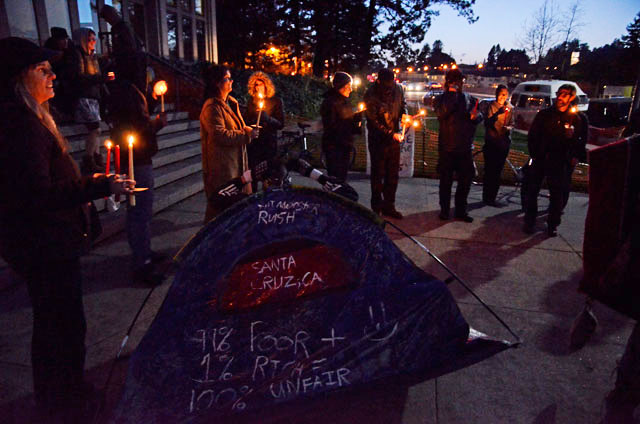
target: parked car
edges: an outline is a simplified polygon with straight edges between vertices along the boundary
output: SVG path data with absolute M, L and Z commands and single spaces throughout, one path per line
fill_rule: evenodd
M 598 145 L 603 145 L 618 140 L 628 120 L 632 99 L 628 97 L 616 97 L 605 99 L 590 99 L 587 115 L 589 120 L 589 139 L 588 143 Z
M 559 87 L 564 84 L 570 84 L 576 87 L 578 110 L 586 112 L 588 108 L 589 100 L 587 96 L 575 82 L 559 80 L 538 80 L 534 81 L 529 81 L 518 84 L 512 93 L 510 102 L 514 107 L 514 122 L 517 129 L 528 130 L 536 114 L 542 109 L 552 105 Z
M 422 101 L 425 106 L 433 107 L 433 100 L 439 95 L 443 94 L 443 90 L 441 88 L 439 89 L 430 89 L 424 96 Z

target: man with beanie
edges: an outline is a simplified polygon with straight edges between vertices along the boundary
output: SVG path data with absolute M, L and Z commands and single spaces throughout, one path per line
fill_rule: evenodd
M 464 77 L 460 70 L 452 69 L 445 75 L 445 92 L 434 99 L 434 106 L 439 122 L 438 150 L 439 156 L 437 168 L 440 175 L 439 196 L 441 211 L 439 216 L 441 220 L 448 220 L 450 216 L 450 203 L 454 172 L 456 173 L 458 183 L 455 196 L 455 217 L 469 223 L 474 219 L 467 214 L 467 200 L 474 172 L 472 155 L 473 141 L 477 125 L 482 119 L 482 115 L 478 111 L 478 100 L 463 92 Z
M 371 207 L 374 212 L 398 219 L 402 219 L 403 215 L 395 209 L 395 198 L 399 178 L 400 156 L 400 143 L 404 140 L 400 127 L 401 120 L 407 112 L 403 91 L 396 83 L 393 72 L 388 69 L 383 69 L 378 72 L 377 81 L 365 92 L 365 97 L 368 137 L 368 146 L 371 163 Z
M 349 98 L 352 91 L 352 79 L 350 75 L 344 72 L 336 72 L 333 78 L 333 87 L 326 93 L 320 110 L 323 126 L 322 147 L 325 157 L 328 174 L 342 181 L 346 181 L 350 163 L 350 154 L 353 149 L 353 135 L 360 132 L 361 113 L 354 113 Z

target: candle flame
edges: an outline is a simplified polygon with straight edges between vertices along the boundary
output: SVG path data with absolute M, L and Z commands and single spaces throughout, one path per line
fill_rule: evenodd
M 262 101 L 260 101 L 258 107 L 259 105 L 259 109 L 263 109 L 264 105 L 264 102 Z
M 419 115 L 426 115 L 426 111 L 423 109 L 422 108 L 419 112 Z
M 263 99 L 264 97 L 265 96 L 261 93 L 258 93 L 258 95 L 259 99 Z
M 162 96 L 163 95 L 167 92 L 168 88 L 166 81 L 162 80 L 159 80 L 161 81 L 156 82 L 153 89 L 155 94 L 158 96 Z
M 360 111 L 363 111 L 365 108 L 365 103 L 362 102 L 358 104 L 360 105 L 358 106 Z
M 570 113 L 577 113 L 578 110 L 576 106 L 572 106 L 570 109 Z
M 128 139 L 128 143 L 129 147 L 132 147 L 134 143 L 134 137 L 133 135 L 129 135 L 127 141 Z
M 105 146 L 107 149 L 111 149 L 112 148 L 112 144 L 111 140 L 106 140 L 105 145 Z
M 416 119 L 415 122 L 414 120 L 412 124 L 413 126 L 414 127 L 418 127 L 419 125 L 419 123 Z

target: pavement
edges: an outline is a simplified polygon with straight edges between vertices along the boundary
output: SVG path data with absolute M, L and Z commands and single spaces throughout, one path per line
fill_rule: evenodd
M 473 223 L 438 220 L 438 180 L 401 178 L 396 206 L 406 217 L 393 222 L 426 246 L 452 270 L 522 338 L 522 345 L 462 370 L 406 388 L 379 387 L 353 394 L 289 422 L 360 423 L 597 423 L 601 416 L 603 399 L 614 384 L 616 367 L 632 328 L 632 321 L 599 304 L 594 309 L 600 323 L 590 341 L 581 350 L 570 350 L 568 342 L 571 323 L 583 307 L 585 297 L 576 291 L 582 274 L 582 245 L 588 195 L 572 193 L 556 238 L 547 238 L 543 218 L 539 217 L 538 232 L 532 235 L 523 234 L 518 188 L 502 187 L 498 198 L 508 205 L 501 208 L 484 206 L 481 200 L 481 186 L 473 186 L 469 198 L 469 214 L 475 218 Z M 106 422 L 123 388 L 129 357 L 155 316 L 170 286 L 175 265 L 167 263 L 168 280 L 152 291 L 131 281 L 129 249 L 123 232 L 97 245 L 83 260 L 84 302 L 87 320 L 87 379 L 99 387 L 103 387 L 113 363 L 113 374 L 106 391 L 108 400 L 100 422 Z M 0 291 L 0 421 L 7 423 L 30 423 L 33 406 L 30 358 L 32 315 L 26 288 L 8 268 L 0 269 Z M 201 227 L 205 208 L 204 194 L 200 193 L 157 214 L 152 223 L 154 250 L 172 256 Z M 473 328 L 495 337 L 510 340 L 514 339 L 483 306 L 458 282 L 449 286 L 465 317 Z M 386 225 L 387 234 L 418 266 L 444 280 L 449 275 L 440 265 L 400 232 Z M 369 206 L 370 192 L 368 178 L 362 174 L 349 174 L 350 181 L 360 196 L 360 203 Z M 149 300 L 142 311 L 119 361 L 113 360 L 136 312 L 149 293 Z M 297 177 L 294 183 L 314 186 L 314 181 Z M 541 196 L 540 208 L 543 215 L 549 200 Z

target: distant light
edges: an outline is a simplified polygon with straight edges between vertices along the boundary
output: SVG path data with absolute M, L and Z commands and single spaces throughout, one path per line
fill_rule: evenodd
M 413 68 L 412 67 L 408 67 L 407 70 L 409 72 L 413 72 Z
M 353 81 L 353 85 L 356 87 L 358 87 L 362 82 L 360 78 L 358 77 L 354 77 Z
M 478 69 L 481 69 L 485 66 L 481 63 L 477 65 Z
M 444 69 L 448 69 L 448 65 L 441 65 Z
M 451 69 L 457 69 L 457 65 L 456 64 L 452 64 L 451 67 Z
M 429 67 L 428 66 L 424 66 L 423 70 L 426 71 L 428 71 Z
M 268 49 L 268 53 L 272 54 L 276 54 L 280 52 L 281 51 L 277 48 L 272 46 Z

